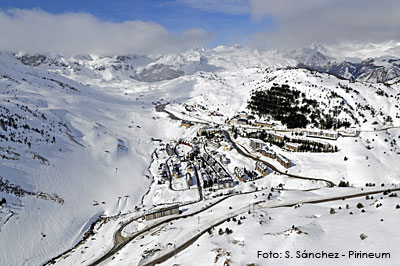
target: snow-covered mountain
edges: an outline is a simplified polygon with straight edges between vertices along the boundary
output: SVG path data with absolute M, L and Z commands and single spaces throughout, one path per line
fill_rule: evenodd
M 400 75 L 400 59 L 392 57 L 385 57 L 381 58 L 370 58 L 357 63 L 346 61 L 339 62 L 331 60 L 332 61 L 315 61 L 305 60 L 303 61 L 299 60 L 297 66 L 311 69 L 326 73 L 333 74 L 347 79 L 372 82 L 387 82 L 398 79 Z
M 398 57 L 390 56 L 379 56 L 366 58 L 364 59 L 355 57 L 347 58 L 340 57 L 335 58 L 328 55 L 332 52 L 320 45 L 314 45 L 310 48 L 305 48 L 285 53 L 286 57 L 294 59 L 297 67 L 310 69 L 339 76 L 351 80 L 355 80 L 373 82 L 388 82 L 397 79 L 400 75 L 400 60 Z
M 200 71 L 213 72 L 223 69 L 228 69 L 242 67 L 268 67 L 272 68 L 283 67 L 293 67 L 306 68 L 339 76 L 346 79 L 373 82 L 386 82 L 397 81 L 400 76 L 400 61 L 398 57 L 385 55 L 396 48 L 390 49 L 386 47 L 385 53 L 378 52 L 384 48 L 374 47 L 378 50 L 376 54 L 381 56 L 363 58 L 355 56 L 361 53 L 348 54 L 344 57 L 333 57 L 339 55 L 331 47 L 327 48 L 321 45 L 314 44 L 309 48 L 305 48 L 289 51 L 271 51 L 261 52 L 238 46 L 227 47 L 223 46 L 208 50 L 199 48 L 180 54 L 141 56 L 134 55 L 102 57 L 87 55 L 83 55 L 72 57 L 65 57 L 58 55 L 41 55 L 17 54 L 16 58 L 26 65 L 52 70 L 66 76 L 72 76 L 83 81 L 82 76 L 93 79 L 106 80 L 125 80 L 132 79 L 145 82 L 154 82 L 173 79 L 185 75 L 191 75 Z M 368 51 L 360 55 L 370 55 L 372 47 L 367 46 Z
M 275 66 L 285 66 L 289 65 L 290 60 L 270 57 L 264 58 L 258 51 L 245 48 L 235 47 L 221 47 L 210 50 L 206 50 L 202 48 L 191 50 L 181 54 L 142 56 L 133 55 L 101 57 L 88 55 L 83 55 L 72 57 L 64 57 L 59 55 L 43 54 L 30 55 L 28 54 L 17 54 L 16 58 L 23 64 L 41 69 L 55 71 L 62 75 L 76 78 L 83 81 L 82 77 L 107 81 L 112 80 L 135 80 L 145 82 L 155 82 L 165 80 L 170 80 L 185 75 L 191 75 L 199 71 L 214 72 L 223 69 L 260 66 L 260 67 Z
M 157 112 L 156 107 L 166 103 L 172 111 L 195 105 L 204 106 L 204 111 L 196 118 L 211 123 L 225 121 L 247 108 L 252 93 L 258 90 L 268 91 L 273 87 L 287 87 L 298 96 L 292 104 L 308 113 L 306 118 L 322 124 L 333 119 L 345 121 L 363 133 L 357 140 L 343 138 L 337 144 L 341 152 L 331 155 L 302 154 L 293 156 L 296 166 L 290 170 L 295 174 L 323 175 L 335 184 L 344 179 L 359 187 L 368 182 L 389 183 L 398 182 L 399 131 L 370 132 L 376 129 L 398 126 L 400 122 L 400 85 L 395 81 L 400 77 L 399 60 L 395 57 L 382 57 L 365 60 L 340 61 L 331 55 L 321 46 L 288 52 L 270 51 L 262 52 L 236 46 L 213 49 L 196 49 L 180 54 L 139 56 L 132 55 L 100 57 L 93 55 L 82 55 L 71 57 L 47 54 L 0 53 L 0 198 L 5 198 L 7 204 L 0 206 L 0 265 L 40 265 L 74 247 L 102 214 L 108 218 L 95 230 L 106 230 L 111 236 L 100 234 L 93 238 L 97 245 L 93 253 L 82 251 L 74 263 L 86 265 L 112 244 L 112 237 L 120 218 L 129 219 L 138 210 L 147 210 L 160 203 L 155 201 L 166 198 L 169 192 L 158 192 L 145 197 L 154 180 L 152 164 L 156 157 L 155 150 L 160 148 L 159 138 L 164 142 L 196 135 L 199 125 L 186 129 L 164 112 Z M 179 201 L 179 197 L 172 194 L 171 199 Z M 348 162 L 343 161 L 344 156 L 351 157 Z M 241 161 L 253 167 L 247 159 Z M 180 115 L 188 115 L 188 111 L 182 111 Z M 305 69 L 301 67 L 317 70 L 324 73 Z

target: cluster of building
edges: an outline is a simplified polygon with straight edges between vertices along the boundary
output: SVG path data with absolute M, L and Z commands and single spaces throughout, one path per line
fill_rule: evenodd
M 200 147 L 191 142 L 186 140 L 181 139 L 178 141 L 178 145 L 185 145 L 191 148 L 191 150 L 190 151 L 186 153 L 185 157 L 189 160 L 194 160 L 194 159 L 200 152 Z M 197 141 L 197 138 L 196 139 Z
M 265 145 L 265 143 L 257 139 L 250 139 L 250 147 L 255 151 L 261 154 L 262 155 L 272 159 L 276 159 L 280 164 L 286 168 L 290 168 L 292 165 L 291 161 L 282 155 L 281 154 L 277 154 L 273 151 L 268 149 Z
M 198 130 L 198 134 L 201 136 L 205 135 L 206 134 L 219 134 L 221 133 L 221 129 L 213 127 L 203 127 Z
M 162 181 L 159 182 L 164 183 L 165 183 L 166 179 L 167 181 L 169 176 L 168 174 L 168 170 L 165 163 L 161 163 L 158 168 L 158 174 L 161 178 Z
M 296 129 L 293 131 L 305 135 L 306 137 L 317 138 L 332 140 L 337 140 L 340 135 L 345 136 L 350 136 L 355 137 L 359 135 L 359 131 L 355 128 L 349 128 L 336 131 L 331 130 L 313 129 Z M 254 116 L 249 114 L 244 111 L 240 112 L 227 122 L 232 125 L 249 125 L 262 128 L 273 128 L 277 125 L 270 122 L 264 121 L 260 121 L 256 120 Z M 277 134 L 273 134 L 274 139 L 278 141 L 283 141 L 284 135 Z M 255 134 L 257 133 L 255 130 Z
M 275 124 L 267 122 L 261 121 L 257 121 L 254 116 L 250 115 L 245 112 L 239 112 L 239 113 L 230 120 L 229 119 L 229 124 L 234 125 L 250 125 L 265 128 L 271 128 L 275 126 Z
M 203 159 L 210 167 L 214 172 L 214 180 L 211 180 L 214 186 L 214 188 L 221 189 L 226 188 L 230 188 L 234 186 L 234 181 L 233 179 L 221 165 L 211 156 L 206 153 L 203 154 Z M 209 178 L 210 176 L 209 174 L 204 176 Z M 206 181 L 210 182 L 210 179 Z

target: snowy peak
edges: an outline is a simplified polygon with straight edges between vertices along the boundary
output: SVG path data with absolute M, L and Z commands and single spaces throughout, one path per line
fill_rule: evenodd
M 325 55 L 321 52 L 329 52 L 324 46 L 314 44 L 311 48 L 306 48 L 289 52 L 287 56 L 297 61 L 297 67 L 301 68 L 305 68 L 335 75 L 342 77 L 346 79 L 373 82 L 388 82 L 400 76 L 400 61 L 398 58 L 391 56 L 385 56 L 374 58 L 367 58 L 363 60 L 360 59 L 356 60 L 340 60 Z
M 309 48 L 302 48 L 304 49 L 295 50 L 288 53 L 287 52 L 287 57 L 293 59 L 297 61 L 299 65 L 312 66 L 323 66 L 329 63 L 332 59 L 332 58 L 326 56 L 319 51 L 320 50 Z
M 22 63 L 29 66 L 55 71 L 67 77 L 76 77 L 99 80 L 99 82 L 113 80 L 118 81 L 131 79 L 143 82 L 157 82 L 165 80 L 171 80 L 186 75 L 191 75 L 200 71 L 210 72 L 214 73 L 221 70 L 250 68 L 255 67 L 267 68 L 294 67 L 305 68 L 339 76 L 347 79 L 374 82 L 387 82 L 400 77 L 400 61 L 395 52 L 397 48 L 395 44 L 383 46 L 364 46 L 359 48 L 370 52 L 352 53 L 344 50 L 342 56 L 339 56 L 338 51 L 331 47 L 313 43 L 310 47 L 289 51 L 268 51 L 262 52 L 237 45 L 231 46 L 219 46 L 213 49 L 196 48 L 179 54 L 157 55 L 128 55 L 110 56 L 80 55 L 72 57 L 66 57 L 58 55 L 52 55 L 38 54 L 34 55 L 24 54 L 16 54 L 15 57 Z M 363 57 L 353 57 L 357 55 L 372 55 L 375 50 L 377 56 Z M 356 46 L 349 46 L 348 49 L 355 51 Z M 389 52 L 393 52 L 391 56 Z

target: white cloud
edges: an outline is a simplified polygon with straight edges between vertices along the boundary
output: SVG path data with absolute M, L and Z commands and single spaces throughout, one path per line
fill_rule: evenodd
M 154 22 L 130 21 L 119 23 L 101 21 L 89 14 L 83 13 L 68 13 L 56 15 L 40 10 L 28 10 L 14 9 L 0 12 L 0 50 L 19 51 L 34 53 L 42 52 L 59 53 L 70 55 L 77 54 L 96 54 L 100 55 L 119 54 L 140 54 L 176 52 L 202 45 L 209 41 L 213 36 L 201 29 L 190 29 L 179 34 L 174 34 L 168 31 L 160 25 Z
M 250 13 L 250 6 L 248 0 L 176 0 L 177 3 L 181 3 L 190 6 L 190 7 L 198 9 L 209 12 L 230 14 L 237 15 L 242 15 Z
M 277 29 L 271 32 L 258 33 L 253 36 L 253 44 L 258 44 L 258 46 L 271 47 L 293 48 L 306 46 L 313 42 L 333 44 L 331 43 L 348 42 L 364 43 L 368 42 L 377 43 L 392 40 L 400 40 L 400 1 L 396 0 L 278 0 L 249 0 L 251 5 L 251 11 L 252 15 L 256 20 L 266 16 L 272 16 L 276 21 Z

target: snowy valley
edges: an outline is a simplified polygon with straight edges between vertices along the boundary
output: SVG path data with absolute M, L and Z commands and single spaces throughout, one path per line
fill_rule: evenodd
M 294 258 L 297 251 L 337 250 L 346 255 L 337 260 L 293 260 L 298 265 L 382 265 L 382 258 L 365 260 L 349 256 L 348 251 L 389 252 L 392 266 L 400 263 L 397 247 L 400 243 L 400 231 L 395 229 L 400 219 L 400 164 L 400 58 L 386 55 L 375 58 L 356 58 L 348 54 L 342 58 L 320 46 L 288 52 L 276 51 L 261 52 L 237 46 L 221 47 L 211 49 L 196 48 L 180 54 L 137 56 L 106 56 L 84 55 L 70 56 L 0 52 L 0 198 L 4 199 L 0 207 L 0 265 L 266 265 L 266 261 L 257 251 L 278 252 L 278 257 L 267 263 L 281 266 L 288 251 Z

